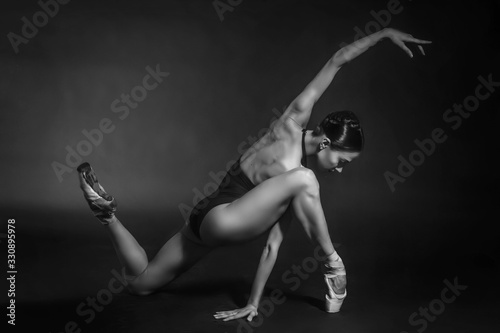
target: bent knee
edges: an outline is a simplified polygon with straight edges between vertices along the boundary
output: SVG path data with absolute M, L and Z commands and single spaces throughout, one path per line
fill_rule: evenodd
M 148 279 L 144 277 L 146 276 L 147 267 L 142 273 L 137 276 L 133 276 L 125 275 L 124 277 L 127 282 L 127 288 L 130 294 L 140 296 L 146 296 L 152 294 L 155 290 L 148 285 Z
M 150 290 L 137 288 L 130 286 L 128 288 L 130 294 L 137 296 L 147 296 L 153 293 L 154 291 L 155 290 Z
M 296 186 L 296 189 L 300 192 L 306 191 L 305 192 L 311 195 L 319 195 L 319 183 L 314 173 L 311 169 L 300 167 L 292 170 L 290 174 Z
M 146 296 L 151 294 L 155 292 L 155 290 L 134 281 L 129 281 L 127 288 L 130 294 L 138 296 Z

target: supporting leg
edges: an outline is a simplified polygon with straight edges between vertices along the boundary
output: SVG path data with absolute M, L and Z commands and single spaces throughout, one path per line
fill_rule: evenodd
M 328 256 L 335 252 L 330 236 L 323 209 L 321 203 L 319 189 L 319 185 L 314 175 L 315 174 L 307 174 L 307 179 L 301 180 L 306 183 L 303 189 L 296 194 L 292 202 L 295 214 L 302 225 L 307 235 L 315 244 L 319 244 L 325 255 Z
M 245 241 L 257 237 L 273 226 L 291 203 L 297 217 L 310 239 L 315 243 L 319 244 L 326 256 L 331 255 L 335 250 L 330 238 L 326 221 L 321 205 L 319 193 L 319 186 L 314 174 L 311 170 L 300 167 L 269 179 L 263 182 L 234 202 L 213 208 L 206 216 L 201 226 L 200 233 L 203 240 L 209 244 L 215 244 Z
M 346 283 L 345 269 L 332 244 L 320 199 L 319 185 L 313 171 L 300 167 L 278 176 L 268 179 L 257 186 L 242 197 L 232 203 L 216 207 L 207 214 L 201 226 L 200 233 L 203 240 L 209 244 L 216 244 L 236 242 L 253 239 L 263 233 L 273 225 L 285 211 L 290 204 L 293 208 L 295 214 L 311 241 L 320 246 L 326 258 L 324 263 L 326 274 L 326 279 L 329 289 L 341 300 L 345 297 Z M 332 307 L 327 304 L 327 311 L 331 312 Z M 336 309 L 340 309 L 341 302 Z

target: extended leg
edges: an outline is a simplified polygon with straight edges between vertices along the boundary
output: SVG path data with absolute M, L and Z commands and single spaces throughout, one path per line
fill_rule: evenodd
M 182 273 L 191 267 L 213 249 L 196 243 L 185 236 L 183 231 L 180 231 L 167 241 L 147 266 L 145 270 L 138 276 L 134 278 L 128 278 L 129 288 L 133 293 L 140 295 L 146 295 L 151 293 L 173 280 Z
M 126 274 L 132 276 L 138 276 L 145 270 L 148 264 L 148 259 L 146 253 L 133 236 L 121 223 L 116 217 L 113 217 L 109 223 L 105 225 L 105 227 L 111 239 L 120 262 L 125 268 Z
M 128 287 L 134 294 L 147 295 L 169 282 L 191 266 L 202 257 L 209 252 L 210 248 L 194 242 L 179 232 L 167 241 L 150 263 L 144 250 L 130 233 L 115 216 L 116 206 L 116 200 L 106 193 L 104 189 L 98 182 L 94 172 L 88 163 L 84 163 L 78 169 L 81 189 L 94 215 L 99 219 L 106 229 L 112 241 L 120 262 L 125 268 L 125 277 L 128 281 Z
M 83 163 L 77 168 L 80 185 L 86 200 L 93 213 L 101 222 L 106 228 L 115 248 L 120 262 L 125 268 L 126 274 L 136 276 L 143 272 L 148 264 L 148 260 L 145 251 L 128 231 L 115 216 L 117 204 L 115 199 L 107 193 L 98 181 L 96 174 L 88 163 Z
M 125 277 L 128 282 L 128 287 L 131 292 L 138 295 L 148 295 L 170 282 L 180 274 L 188 269 L 204 256 L 210 252 L 211 248 L 195 243 L 184 236 L 182 232 L 178 232 L 165 243 L 152 260 L 148 264 L 148 259 L 144 249 L 140 246 L 136 240 L 120 222 L 116 217 L 111 222 L 105 226 L 112 241 L 120 262 L 126 268 L 126 275 Z
M 128 283 L 129 290 L 133 293 L 139 295 L 148 295 L 170 282 L 180 274 L 188 269 L 203 257 L 211 251 L 211 248 L 195 243 L 183 235 L 183 232 L 178 232 L 165 243 L 155 256 L 149 263 L 145 252 L 135 239 L 115 217 L 116 220 L 105 226 L 108 232 L 112 241 L 119 259 L 122 264 L 126 269 L 126 279 Z

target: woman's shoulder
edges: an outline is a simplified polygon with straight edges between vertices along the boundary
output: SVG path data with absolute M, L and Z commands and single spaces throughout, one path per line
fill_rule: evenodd
M 303 128 L 290 116 L 284 114 L 274 122 L 270 125 L 269 134 L 277 140 L 283 140 L 300 141 Z

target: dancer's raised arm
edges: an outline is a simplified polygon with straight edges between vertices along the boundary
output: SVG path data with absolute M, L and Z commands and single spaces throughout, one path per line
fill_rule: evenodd
M 421 45 L 431 43 L 430 41 L 416 39 L 411 35 L 391 28 L 387 28 L 358 40 L 338 50 L 328 61 L 315 77 L 297 97 L 290 105 L 285 112 L 286 116 L 290 117 L 303 127 L 307 126 L 313 106 L 329 86 L 339 69 L 345 64 L 363 53 L 382 39 L 389 38 L 397 45 L 403 49 L 412 58 L 413 54 L 405 44 L 406 42 L 418 44 L 419 49 L 424 56 L 425 54 Z

